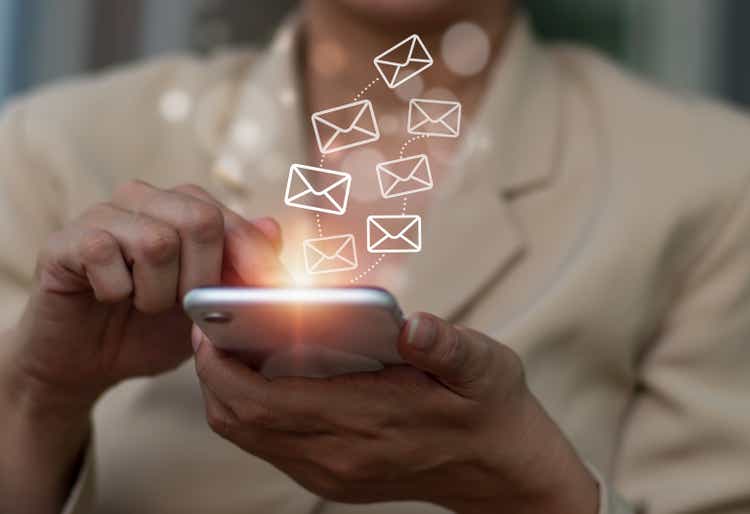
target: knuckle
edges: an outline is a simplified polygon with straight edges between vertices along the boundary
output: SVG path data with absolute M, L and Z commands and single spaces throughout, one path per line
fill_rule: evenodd
M 466 348 L 462 343 L 458 332 L 455 328 L 449 327 L 443 337 L 443 343 L 438 350 L 437 359 L 443 368 L 456 370 L 461 368 L 466 358 Z
M 372 467 L 362 459 L 357 458 L 351 455 L 342 455 L 332 457 L 325 465 L 326 470 L 338 481 L 344 484 L 358 482 L 367 481 L 373 477 Z
M 272 412 L 269 409 L 255 405 L 251 405 L 250 407 L 245 407 L 242 411 L 238 412 L 238 416 L 243 424 L 257 428 L 266 429 L 271 429 L 277 426 L 278 422 L 277 416 Z
M 51 283 L 58 283 L 58 279 L 65 267 L 62 263 L 65 259 L 66 252 L 65 250 L 68 237 L 67 233 L 63 231 L 52 233 L 47 241 L 45 246 L 40 250 L 35 264 L 34 277 L 41 283 L 44 288 Z
M 193 196 L 204 197 L 209 196 L 209 193 L 203 188 L 195 184 L 189 183 L 185 183 L 187 184 L 182 184 L 174 188 L 173 191 Z
M 207 413 L 207 422 L 212 431 L 225 438 L 231 438 L 235 431 L 235 421 L 225 414 L 216 409 L 209 409 Z
M 205 243 L 215 242 L 223 239 L 224 229 L 224 219 L 223 214 L 219 208 L 204 202 L 196 201 L 189 202 L 187 213 L 183 222 L 183 230 L 193 239 L 198 242 Z
M 178 256 L 180 247 L 180 239 L 176 231 L 165 225 L 151 224 L 142 229 L 139 239 L 138 247 L 143 258 L 152 263 L 158 265 L 166 264 L 172 261 Z
M 209 383 L 210 375 L 209 365 L 208 362 L 208 358 L 201 355 L 201 352 L 198 352 L 195 357 L 195 368 L 196 374 L 200 380 L 203 384 Z
M 84 263 L 95 265 L 99 265 L 109 263 L 116 255 L 119 251 L 119 244 L 113 236 L 104 230 L 91 230 L 83 236 L 79 244 L 80 257 Z
M 98 220 L 105 216 L 113 207 L 112 203 L 106 202 L 102 202 L 93 205 L 84 210 L 79 219 L 85 223 L 92 220 Z
M 38 257 L 38 264 L 43 265 L 56 261 L 64 252 L 65 244 L 68 239 L 68 232 L 64 229 L 50 234 L 44 246 L 41 250 Z
M 151 187 L 146 182 L 136 179 L 131 179 L 117 186 L 114 191 L 113 197 L 117 199 L 124 199 L 131 198 L 140 194 Z
M 118 303 L 130 297 L 133 292 L 132 284 L 127 283 L 117 287 L 110 287 L 102 289 L 96 289 L 95 294 L 97 300 L 103 303 Z
M 341 501 L 345 499 L 345 492 L 341 483 L 329 474 L 325 473 L 317 473 L 312 475 L 308 478 L 309 482 L 309 488 L 315 493 L 322 498 L 334 501 Z

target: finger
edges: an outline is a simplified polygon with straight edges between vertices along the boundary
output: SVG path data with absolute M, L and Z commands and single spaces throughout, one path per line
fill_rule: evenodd
M 223 211 L 225 219 L 224 263 L 231 281 L 236 274 L 237 281 L 244 284 L 277 286 L 291 282 L 288 274 L 284 269 L 277 257 L 281 247 L 281 230 L 277 222 L 270 218 L 261 218 L 250 221 L 224 206 L 203 189 L 194 185 L 178 186 L 177 191 L 213 203 Z
M 180 237 L 180 269 L 178 293 L 180 299 L 189 291 L 197 287 L 220 284 L 223 254 L 224 228 L 224 214 L 214 203 L 205 201 L 192 196 L 173 191 L 163 191 L 143 182 L 133 181 L 119 188 L 112 203 L 124 210 L 128 210 L 137 214 L 144 214 L 168 224 L 176 229 Z
M 282 242 L 281 229 L 279 224 L 273 218 L 267 217 L 248 220 L 227 207 L 220 202 L 208 192 L 199 186 L 191 184 L 177 186 L 174 190 L 183 194 L 189 195 L 214 205 L 221 209 L 226 218 L 226 224 L 232 229 L 241 232 L 241 228 L 249 224 L 249 229 L 259 231 L 268 241 L 277 253 L 281 250 Z
M 281 463 L 299 465 L 307 461 L 306 457 L 314 447 L 319 446 L 317 440 L 325 436 L 302 434 L 267 428 L 243 420 L 229 407 L 205 384 L 201 382 L 201 388 L 204 401 L 206 419 L 209 426 L 215 433 L 235 444 L 251 454 L 268 461 L 272 461 L 276 464 Z
M 204 402 L 206 421 L 213 431 L 224 438 L 231 439 L 235 434 L 238 423 L 238 419 L 235 413 L 219 399 L 215 393 L 204 383 L 200 381 L 200 386 Z
M 111 233 L 101 230 L 91 230 L 84 234 L 81 242 L 78 247 L 80 260 L 96 297 L 102 303 L 117 303 L 126 299 L 133 293 L 134 287 L 132 278 L 125 262 L 119 243 Z
M 491 384 L 494 377 L 491 372 L 496 354 L 498 343 L 476 332 L 458 328 L 432 315 L 421 313 L 411 317 L 402 331 L 399 343 L 399 350 L 402 356 L 407 362 L 420 369 L 431 374 L 447 387 L 463 397 L 480 397 Z
M 118 242 L 126 262 L 131 268 L 135 307 L 143 313 L 156 313 L 166 311 L 177 302 L 177 292 L 179 276 L 180 238 L 175 229 L 169 225 L 145 215 L 135 215 L 109 204 L 101 204 L 86 212 L 79 222 L 82 232 L 105 231 L 112 235 Z M 84 238 L 75 240 L 79 247 L 90 243 Z M 80 248 L 76 252 L 86 251 Z
M 115 237 L 107 231 L 99 229 L 84 230 L 75 227 L 52 237 L 45 261 L 53 260 L 58 262 L 76 277 L 72 290 L 64 284 L 57 284 L 56 288 L 62 292 L 71 292 L 77 290 L 76 284 L 84 284 L 93 291 L 98 301 L 105 303 L 117 303 L 129 297 L 133 291 L 133 283 L 119 244 Z M 56 278 L 61 274 L 55 274 Z
M 218 399 L 247 424 L 266 429 L 302 433 L 321 433 L 327 430 L 311 407 L 299 401 L 291 391 L 284 392 L 273 383 L 230 355 L 218 349 L 198 330 L 194 330 L 194 336 L 199 338 L 198 342 L 193 341 L 193 345 L 197 350 L 195 358 L 196 371 L 202 383 L 212 390 Z

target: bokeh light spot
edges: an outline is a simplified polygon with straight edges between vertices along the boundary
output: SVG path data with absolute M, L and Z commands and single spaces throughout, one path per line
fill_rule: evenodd
M 330 77 L 342 73 L 347 66 L 349 61 L 349 56 L 347 51 L 338 43 L 331 41 L 324 41 L 319 43 L 311 49 L 311 64 L 317 73 L 323 76 Z
M 238 189 L 243 188 L 246 184 L 246 178 L 244 175 L 242 164 L 236 156 L 229 154 L 224 154 L 216 162 L 213 170 L 215 175 L 224 181 L 227 185 Z
M 450 90 L 446 88 L 440 87 L 430 88 L 424 95 L 424 99 L 425 98 L 433 100 L 452 101 L 458 101 L 457 96 Z
M 232 143 L 244 150 L 250 152 L 256 149 L 261 138 L 261 128 L 255 120 L 245 118 L 245 119 L 240 120 L 233 126 L 231 134 Z
M 398 117 L 390 114 L 386 114 L 379 117 L 378 123 L 382 133 L 386 135 L 394 135 L 398 133 L 401 127 L 401 123 Z
M 454 73 L 461 76 L 471 76 L 479 73 L 488 65 L 491 53 L 490 39 L 485 31 L 475 23 L 467 22 L 460 22 L 450 27 L 443 36 L 441 48 L 442 57 L 446 67 Z
M 396 94 L 403 102 L 409 102 L 413 98 L 418 97 L 424 91 L 424 81 L 421 76 L 416 76 L 395 89 Z
M 297 101 L 297 92 L 292 88 L 283 88 L 279 93 L 278 98 L 280 103 L 285 107 L 290 108 L 295 106 Z
M 166 91 L 161 97 L 159 103 L 159 107 L 160 113 L 163 119 L 171 123 L 177 123 L 185 121 L 193 110 L 193 101 L 190 95 L 185 91 L 177 89 Z

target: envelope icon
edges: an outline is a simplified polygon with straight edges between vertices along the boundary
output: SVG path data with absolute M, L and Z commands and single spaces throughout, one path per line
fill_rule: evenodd
M 374 58 L 374 63 L 388 87 L 394 89 L 401 85 L 433 65 L 434 61 L 421 39 L 418 35 L 413 35 Z
M 319 212 L 341 215 L 346 212 L 351 186 L 351 175 L 343 172 L 318 168 L 297 164 L 293 164 L 290 169 L 285 196 L 285 204 L 289 206 Z
M 429 190 L 434 186 L 427 155 L 421 154 L 378 164 L 376 168 L 382 196 L 387 199 Z
M 462 107 L 459 102 L 421 99 L 412 99 L 409 106 L 408 121 L 408 133 L 415 135 L 422 135 L 436 137 L 446 137 L 455 138 L 459 136 L 461 124 Z
M 356 269 L 358 265 L 355 244 L 355 240 L 352 234 L 343 235 L 321 238 L 304 240 L 303 244 L 304 256 L 306 268 L 308 274 L 319 274 L 348 271 Z
M 383 216 L 369 216 L 367 220 L 367 245 L 369 253 L 416 253 L 421 251 L 422 241 L 421 217 L 417 215 L 387 215 Z
M 314 113 L 311 117 L 314 131 L 319 149 L 322 154 L 327 154 L 378 141 L 380 137 L 380 133 L 375 116 L 372 104 L 369 100 L 362 100 Z

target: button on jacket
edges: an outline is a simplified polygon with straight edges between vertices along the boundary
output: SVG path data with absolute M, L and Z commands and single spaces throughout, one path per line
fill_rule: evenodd
M 541 46 L 520 18 L 499 61 L 478 117 L 465 129 L 463 148 L 457 158 L 461 180 L 440 192 L 425 220 L 423 252 L 408 259 L 405 284 L 397 293 L 406 311 L 430 311 L 476 329 L 514 348 L 524 361 L 530 386 L 600 480 L 603 513 L 732 514 L 750 511 L 750 201 L 750 125 L 745 118 L 713 103 L 668 94 L 629 75 L 591 51 L 565 46 Z M 218 54 L 207 58 L 169 57 L 45 89 L 7 105 L 0 127 L 0 326 L 14 324 L 31 286 L 35 257 L 50 233 L 94 203 L 107 200 L 117 185 L 135 177 L 165 188 L 188 182 L 198 183 L 246 214 L 286 217 L 282 191 L 289 163 L 304 162 L 304 117 L 294 101 L 299 91 L 290 43 L 297 28 L 290 23 L 268 50 Z M 158 378 L 129 380 L 108 392 L 95 409 L 93 438 L 85 467 L 66 510 L 74 514 L 420 513 L 445 512 L 437 507 L 416 502 L 353 506 L 321 500 L 270 466 L 215 436 L 208 428 L 192 362 Z M 264 126 L 259 148 L 238 147 L 233 136 L 248 118 Z M 287 231 L 287 259 L 294 259 L 301 240 Z

